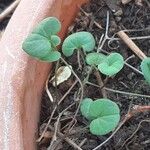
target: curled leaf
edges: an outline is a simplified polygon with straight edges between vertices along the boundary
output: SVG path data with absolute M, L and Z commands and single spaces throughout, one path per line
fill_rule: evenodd
M 111 53 L 110 55 L 106 57 L 106 58 L 103 62 L 98 65 L 98 68 L 100 72 L 106 75 L 111 76 L 115 75 L 117 73 L 122 69 L 124 65 L 124 61 L 122 56 L 118 53 Z
M 45 19 L 40 22 L 34 29 L 32 33 L 41 34 L 39 35 L 43 36 L 47 38 L 50 38 L 51 36 L 56 34 L 60 31 L 61 27 L 61 23 L 60 22 L 57 18 L 53 17 L 49 17 Z
M 144 77 L 149 84 L 150 84 L 150 58 L 148 57 L 144 59 L 143 60 L 141 64 L 141 69 L 144 76 Z
M 38 34 L 30 34 L 25 40 L 22 45 L 23 50 L 31 56 L 34 57 L 38 57 L 36 58 L 41 59 L 46 56 L 47 56 L 52 49 L 51 44 L 48 39 Z
M 75 49 L 81 49 L 81 47 L 84 51 L 88 52 L 93 50 L 95 46 L 95 42 L 94 38 L 92 34 L 88 32 L 83 32 L 85 31 L 81 32 L 74 33 L 67 37 L 64 41 L 62 47 L 62 51 L 65 56 L 67 56 L 67 57 L 72 55 Z
M 53 79 L 51 79 L 53 86 L 54 86 L 58 85 L 62 83 L 67 80 L 68 80 L 68 79 L 71 75 L 72 71 L 71 73 L 71 68 L 73 67 L 70 66 L 61 66 L 57 71 L 55 76 L 51 78 Z
M 24 41 L 22 45 L 23 50 L 31 56 L 43 61 L 51 62 L 56 61 L 61 57 L 61 55 L 60 53 L 56 51 L 56 46 L 60 44 L 61 40 L 60 39 L 56 34 L 60 31 L 61 25 L 58 19 L 53 17 L 49 17 L 40 22 L 35 28 L 32 32 Z
M 106 56 L 105 55 L 101 53 L 98 53 L 94 52 L 96 53 L 91 53 L 87 54 L 86 59 L 86 63 L 90 65 L 98 65 L 104 61 L 105 58 L 106 60 Z
M 52 35 L 51 38 L 51 44 L 52 42 L 55 47 L 59 45 L 61 43 L 61 39 L 56 35 Z

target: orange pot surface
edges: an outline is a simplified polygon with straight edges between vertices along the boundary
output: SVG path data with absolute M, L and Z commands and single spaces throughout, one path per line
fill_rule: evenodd
M 35 141 L 37 133 L 37 126 L 39 118 L 41 93 L 51 67 L 51 65 L 47 63 L 40 62 L 32 58 L 22 51 L 21 47 L 22 43 L 25 38 L 36 24 L 43 19 L 49 16 L 56 16 L 61 20 L 62 24 L 62 29 L 60 33 L 61 38 L 64 37 L 68 27 L 74 18 L 79 6 L 88 0 L 21 0 L 21 1 L 15 12 L 12 17 L 0 42 L 0 150 L 36 150 L 36 145 Z

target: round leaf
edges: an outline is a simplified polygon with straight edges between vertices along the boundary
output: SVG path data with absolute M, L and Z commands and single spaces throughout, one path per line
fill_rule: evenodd
M 64 41 L 62 47 L 62 51 L 65 56 L 67 56 L 67 57 L 72 55 L 75 49 L 79 49 L 82 48 L 83 50 L 88 52 L 93 50 L 95 46 L 95 42 L 94 38 L 92 34 L 88 32 L 83 32 L 85 31 L 81 32 L 74 33 L 67 37 Z
M 90 132 L 95 135 L 104 135 L 114 130 L 118 124 L 120 119 L 120 115 L 118 114 L 112 114 L 114 115 L 102 116 L 94 120 L 90 123 Z
M 56 34 L 60 31 L 61 27 L 61 23 L 60 22 L 57 18 L 53 17 L 49 17 L 45 19 L 40 22 L 35 28 L 32 33 L 40 34 L 41 35 L 47 38 L 49 38 L 52 36 L 50 35 L 54 35 Z
M 22 46 L 23 50 L 31 56 L 40 59 L 48 55 L 52 48 L 51 49 L 51 44 L 48 40 L 48 39 L 40 35 L 36 34 L 30 34 L 23 43 Z
M 56 35 L 52 35 L 51 37 L 51 41 L 55 47 L 59 45 L 61 43 L 61 39 Z
M 89 110 L 91 105 L 93 101 L 93 100 L 89 98 L 84 98 L 86 99 L 83 99 L 81 103 L 80 110 L 82 114 L 85 118 L 90 119 L 88 120 L 92 119 L 89 115 Z
M 86 57 L 86 63 L 90 65 L 98 65 L 104 61 L 105 58 L 106 60 L 106 56 L 104 54 L 100 53 L 89 53 Z
M 46 56 L 40 59 L 43 61 L 52 62 L 59 60 L 61 56 L 60 52 L 56 51 L 50 51 L 52 52 L 48 52 L 50 53 Z
M 103 99 L 98 99 L 94 101 L 93 102 L 90 107 L 89 112 L 88 114 L 94 118 L 98 118 L 100 116 L 105 116 L 110 115 L 119 114 L 120 112 L 118 105 L 114 102 L 108 99 L 107 99 L 101 98 Z
M 117 73 L 122 69 L 124 65 L 124 61 L 122 56 L 118 53 L 113 53 L 108 56 L 106 58 L 103 62 L 98 65 L 98 68 L 100 72 L 106 75 L 111 76 L 115 75 Z
M 143 59 L 143 60 L 141 64 L 141 69 L 143 73 L 144 77 L 149 84 L 150 84 L 150 58 L 147 58 Z

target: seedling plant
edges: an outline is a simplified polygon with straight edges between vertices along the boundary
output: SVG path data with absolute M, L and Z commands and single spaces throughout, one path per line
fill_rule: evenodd
M 114 101 L 105 98 L 101 98 L 94 100 L 90 99 L 92 98 L 83 97 L 84 85 L 88 82 L 90 74 L 93 72 L 93 68 L 98 71 L 102 74 L 108 77 L 114 76 L 123 68 L 124 64 L 124 60 L 121 54 L 115 52 L 108 55 L 101 53 L 95 52 L 95 40 L 92 34 L 88 32 L 84 31 L 74 33 L 68 36 L 63 42 L 61 48 L 60 48 L 61 40 L 57 34 L 61 29 L 61 23 L 57 18 L 53 17 L 49 17 L 40 22 L 33 30 L 24 41 L 22 45 L 23 50 L 28 54 L 33 57 L 41 61 L 50 62 L 55 62 L 60 60 L 71 69 L 72 72 L 82 87 L 78 92 L 80 94 L 79 107 L 83 116 L 88 120 L 90 124 L 89 123 L 90 132 L 95 135 L 104 135 L 114 130 L 118 124 L 120 119 L 120 111 L 118 105 Z M 77 74 L 73 67 L 72 69 L 64 57 L 70 57 L 76 52 L 82 51 L 83 61 L 90 67 L 92 71 L 88 73 L 86 77 L 82 80 Z M 143 73 L 146 80 L 150 83 L 150 75 L 149 77 L 150 69 L 150 59 L 148 58 L 142 61 L 141 68 Z M 60 53 L 62 48 L 62 54 Z

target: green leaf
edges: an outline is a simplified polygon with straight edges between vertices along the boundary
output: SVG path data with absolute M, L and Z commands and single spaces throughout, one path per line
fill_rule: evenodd
M 81 49 L 81 47 L 84 51 L 88 52 L 93 50 L 95 46 L 95 42 L 94 38 L 92 34 L 88 32 L 83 32 L 85 31 L 81 32 L 74 33 L 67 37 L 64 41 L 62 47 L 62 51 L 65 56 L 67 56 L 67 57 L 72 55 L 75 49 Z
M 144 59 L 143 60 L 141 64 L 141 69 L 144 76 L 144 77 L 149 84 L 150 84 L 150 58 L 148 57 Z
M 117 125 L 120 119 L 120 111 L 118 105 L 114 102 L 108 99 L 103 99 L 105 98 L 94 100 L 96 101 L 91 101 L 93 100 L 89 98 L 85 98 L 82 102 L 80 108 L 82 115 L 88 119 L 88 120 L 92 120 L 91 124 L 90 122 L 90 132 L 95 135 L 104 135 L 108 133 L 113 130 Z
M 115 129 L 118 124 L 120 119 L 120 115 L 118 114 L 112 114 L 114 115 L 103 116 L 98 118 L 94 120 L 90 123 L 90 132 L 95 135 L 103 135 L 107 134 Z
M 48 55 L 51 50 L 52 50 L 51 45 L 51 44 L 48 40 L 48 39 L 40 35 L 36 34 L 30 34 L 25 40 L 22 45 L 23 50 L 31 56 L 40 59 Z
M 39 59 L 40 60 L 50 62 L 57 61 L 61 56 L 62 55 L 58 52 L 53 50 L 56 50 L 56 46 L 60 44 L 61 40 L 60 39 L 56 34 L 60 31 L 61 25 L 58 19 L 53 17 L 49 17 L 40 22 L 35 28 L 32 32 L 25 40 L 22 45 L 23 50 L 31 56 Z
M 52 34 L 53 35 L 57 34 L 60 30 L 61 28 L 61 24 L 60 22 L 57 18 L 53 17 L 49 17 L 45 19 L 40 22 L 35 28 L 32 33 L 41 34 L 39 35 L 43 36 L 47 38 L 50 38 Z
M 51 41 L 55 47 L 59 45 L 61 43 L 61 39 L 56 35 L 52 35 L 51 37 Z
M 51 51 L 49 54 L 41 59 L 43 61 L 49 62 L 53 62 L 59 60 L 61 56 L 60 52 L 56 51 Z
M 111 53 L 103 62 L 98 65 L 98 68 L 100 72 L 106 75 L 111 76 L 115 75 L 117 73 L 122 69 L 124 65 L 124 61 L 122 56 L 118 53 Z
M 86 99 L 83 99 L 81 103 L 80 110 L 83 116 L 88 119 L 90 120 L 91 118 L 91 116 L 89 116 L 89 110 L 91 105 L 93 101 L 93 100 L 89 98 L 84 98 Z
M 90 65 L 98 65 L 103 62 L 106 58 L 107 57 L 103 54 L 101 53 L 97 53 L 96 52 L 92 53 L 89 53 L 86 57 L 86 63 Z
M 96 118 L 100 116 L 105 116 L 109 115 L 118 114 L 120 113 L 120 111 L 117 104 L 114 102 L 108 99 L 102 98 L 103 99 L 98 99 L 94 101 L 93 102 L 90 107 L 89 112 L 88 114 L 90 114 L 88 115 L 93 117 L 91 118 Z

